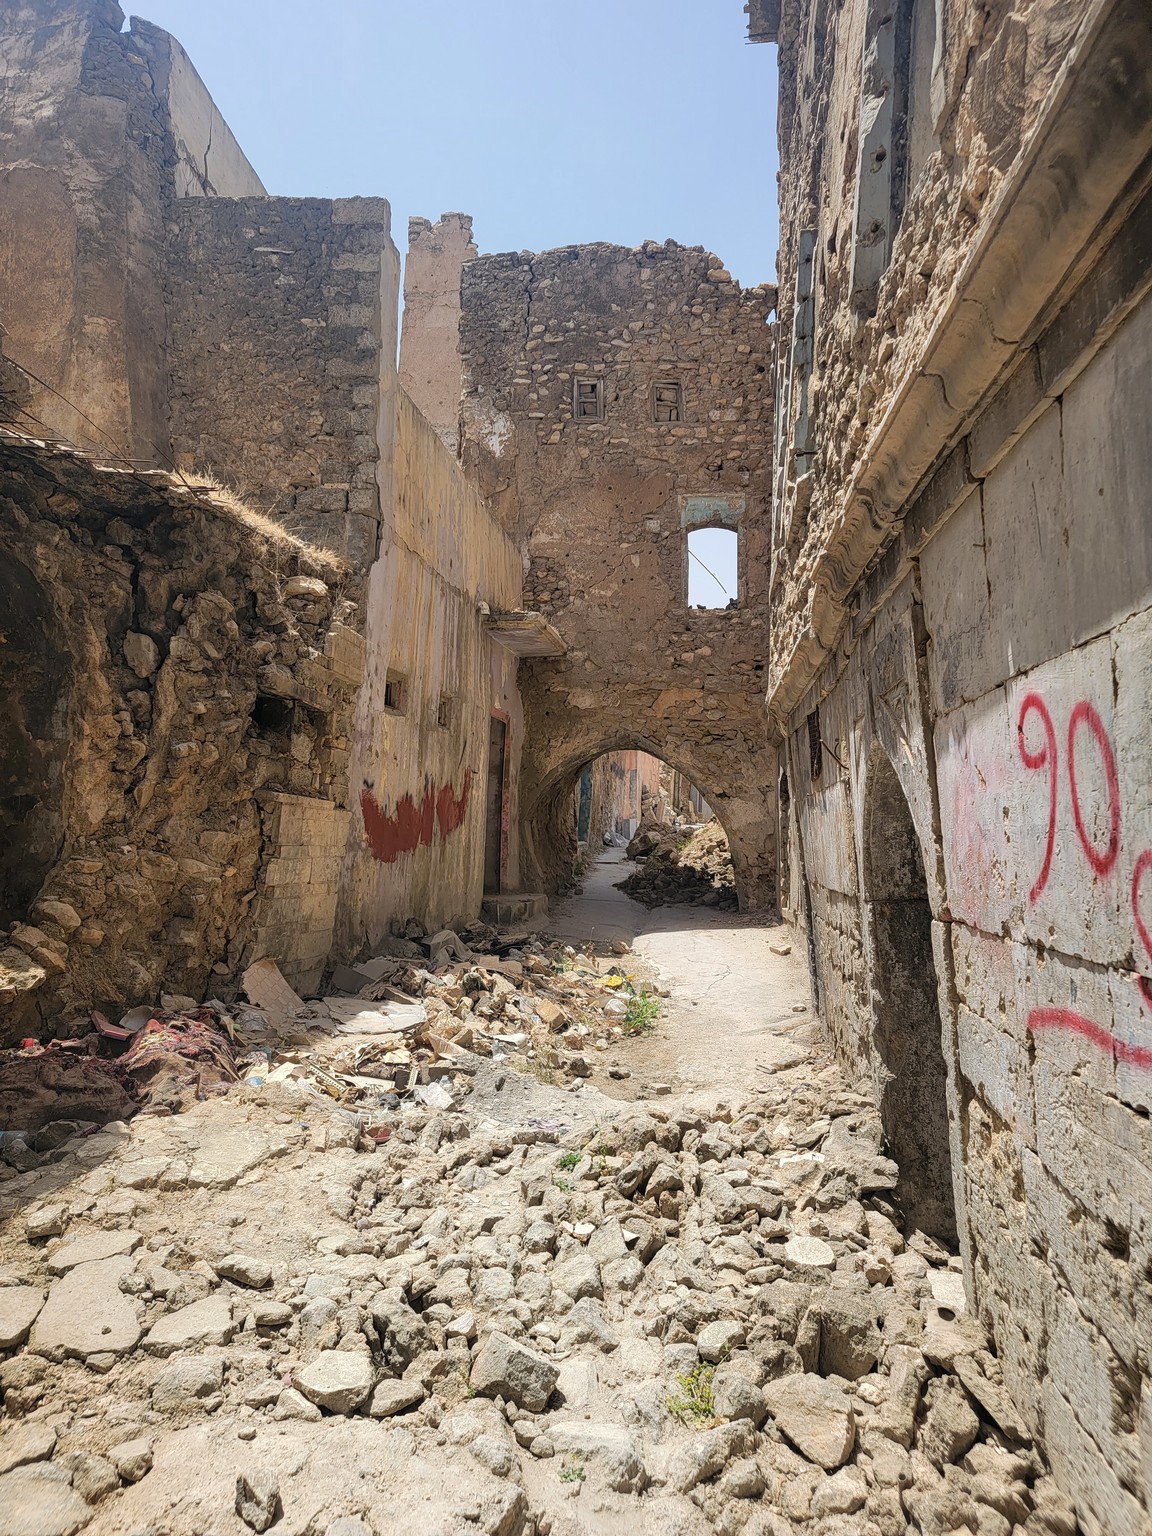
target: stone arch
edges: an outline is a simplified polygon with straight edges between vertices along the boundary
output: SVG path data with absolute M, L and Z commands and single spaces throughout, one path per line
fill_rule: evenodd
M 72 668 L 70 655 L 60 642 L 60 628 L 53 603 L 33 571 L 9 553 L 0 564 L 0 612 L 4 613 L 3 665 L 0 669 L 0 925 L 25 918 L 64 842 L 65 771 L 68 752 L 67 726 Z
M 909 1224 L 953 1245 L 957 1237 L 947 1103 L 947 1074 L 932 941 L 932 918 L 923 854 L 903 788 L 887 755 L 877 746 L 869 757 L 864 806 L 864 887 L 871 937 L 873 1059 L 877 1073 L 881 1119 L 889 1146 L 901 1169 L 897 1197 Z
M 731 772 L 718 771 L 718 763 L 660 728 L 660 721 L 651 718 L 630 724 L 618 719 L 583 719 L 573 710 L 564 721 L 552 716 L 548 729 L 529 732 L 521 783 L 522 853 L 525 877 L 549 893 L 561 889 L 570 875 L 576 845 L 571 825 L 571 795 L 581 769 L 604 753 L 620 750 L 644 750 L 683 773 L 699 788 L 728 836 L 740 910 L 763 910 L 774 905 L 774 786 L 770 781 L 749 793 L 739 782 L 746 760 L 730 760 Z

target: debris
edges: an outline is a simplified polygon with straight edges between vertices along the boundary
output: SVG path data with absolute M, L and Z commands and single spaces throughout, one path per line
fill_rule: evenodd
M 304 1010 L 304 1003 L 286 981 L 273 959 L 266 957 L 253 963 L 243 972 L 242 985 L 246 997 L 266 1015 L 273 1027 L 283 1029 Z
M 87 1121 L 98 1125 L 127 1119 L 137 1112 L 138 1101 L 113 1064 L 92 1056 L 75 1054 L 55 1044 L 46 1048 L 34 1044 L 26 1050 L 0 1052 L 0 1123 L 8 1133 L 32 1133 L 59 1119 Z
M 234 1512 L 252 1529 L 260 1534 L 266 1531 L 275 1523 L 281 1509 L 279 1487 L 276 1477 L 268 1468 L 256 1467 L 237 1476 Z
M 672 903 L 697 904 L 732 910 L 737 904 L 734 875 L 727 837 L 718 821 L 714 820 L 690 832 L 687 838 L 662 825 L 642 828 L 628 846 L 628 857 L 643 860 L 639 868 L 616 886 L 649 908 Z

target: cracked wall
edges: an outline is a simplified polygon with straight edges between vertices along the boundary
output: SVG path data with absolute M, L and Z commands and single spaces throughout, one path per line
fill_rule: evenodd
M 1152 202 L 1145 165 L 1152 147 L 1152 21 L 1142 5 L 1029 3 L 980 12 L 943 0 L 896 8 L 815 3 L 785 10 L 781 24 L 782 304 L 770 711 L 788 745 L 790 914 L 806 929 L 820 1010 L 840 1054 L 872 1079 L 880 1107 L 936 1079 L 932 1101 L 904 1120 L 946 1115 L 952 1190 L 970 1297 L 991 1332 L 1025 1432 L 1041 1441 L 1087 1532 L 1104 1536 L 1151 1530 L 1146 1456 L 1149 1325 L 1145 1300 L 1152 1187 L 1147 1073 L 1152 1069 L 1151 740 L 1145 719 L 1152 596 L 1152 541 L 1145 492 L 1152 451 L 1141 381 L 1152 358 Z M 935 1001 L 916 986 L 930 965 L 893 927 L 876 806 L 894 793 L 907 805 L 929 908 Z M 929 20 L 937 33 L 930 59 L 900 61 L 900 50 Z M 930 130 L 915 155 L 917 67 Z M 877 194 L 877 144 L 895 157 L 886 191 Z M 888 242 L 874 285 L 859 285 L 879 242 Z M 891 999 L 904 1017 L 893 1039 Z M 925 1189 L 900 1191 L 910 1208 Z M 904 1127 L 884 1123 L 893 1146 Z
M 526 550 L 525 603 L 555 624 L 570 649 L 564 658 L 524 665 L 525 763 L 522 796 L 527 854 L 547 887 L 561 885 L 571 870 L 570 794 L 580 769 L 605 750 L 640 749 L 668 761 L 698 785 L 729 833 L 741 900 L 750 909 L 773 904 L 775 757 L 768 744 L 761 701 L 767 647 L 767 512 L 771 466 L 767 439 L 771 405 L 770 350 L 773 289 L 740 290 L 717 258 L 700 249 L 650 242 L 635 250 L 607 245 L 576 246 L 544 253 L 482 257 L 462 269 L 462 456 L 500 520 Z M 739 591 L 729 609 L 705 611 L 687 606 L 685 541 L 690 526 L 735 525 L 741 540 Z

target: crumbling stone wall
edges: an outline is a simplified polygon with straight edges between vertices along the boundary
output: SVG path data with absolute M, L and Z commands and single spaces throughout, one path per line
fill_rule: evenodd
M 4 258 L 0 263 L 0 313 L 9 357 L 34 374 L 25 425 L 62 436 L 92 452 L 116 451 L 143 465 L 168 465 L 163 274 L 166 211 L 171 198 L 210 191 L 222 196 L 262 193 L 262 185 L 227 129 L 179 45 L 163 31 L 139 20 L 123 32 L 124 13 L 115 0 L 19 0 L 0 17 L 0 51 L 5 61 L 4 91 L 0 95 L 0 217 Z
M 742 291 L 715 257 L 699 249 L 649 242 L 637 250 L 601 245 L 479 258 L 463 268 L 461 350 L 465 367 L 461 453 L 500 519 L 527 550 L 525 601 L 555 623 L 570 648 L 566 658 L 528 663 L 522 671 L 527 730 L 523 801 L 530 852 L 546 886 L 561 884 L 571 868 L 570 796 L 578 770 L 605 750 L 639 748 L 669 761 L 699 785 L 730 834 L 742 901 L 751 907 L 771 905 L 774 893 L 774 756 L 767 744 L 761 693 L 767 645 L 767 511 L 769 492 L 771 288 Z M 686 535 L 691 526 L 736 527 L 742 543 L 740 599 L 726 611 L 704 611 L 687 606 Z M 577 397 L 591 386 L 598 415 L 577 416 Z M 657 385 L 672 386 L 673 412 L 654 397 Z
M 1141 384 L 1152 358 L 1152 201 L 1146 169 L 1152 145 L 1152 18 L 1141 4 L 1023 4 L 989 13 L 951 2 L 889 8 L 860 4 L 782 8 L 782 331 L 770 709 L 786 740 L 792 914 L 806 926 L 819 1007 L 840 1053 L 872 1076 L 886 1136 L 903 1170 L 898 1196 L 910 1219 L 942 1235 L 954 1215 L 971 1300 L 990 1330 L 1025 1432 L 1042 1442 L 1088 1533 L 1148 1531 L 1152 1487 L 1139 1448 L 1149 1384 L 1146 1304 L 1152 1147 L 1146 1132 L 1152 1031 L 1147 934 L 1152 746 L 1146 723 L 1152 559 L 1146 492 L 1152 446 Z M 922 38 L 937 27 L 922 83 L 931 130 L 899 205 L 875 197 L 884 114 L 897 160 L 916 139 L 915 85 L 891 70 L 903 25 Z M 878 29 L 886 13 L 897 30 L 891 49 Z
M 384 199 L 201 198 L 180 200 L 172 208 L 167 266 L 172 440 L 177 467 L 216 475 L 311 542 L 334 551 L 345 559 L 357 593 L 377 551 L 380 514 L 379 463 L 391 440 L 381 432 L 385 388 L 394 381 L 398 261 L 389 237 L 390 212 Z
M 336 898 L 333 849 L 322 848 L 286 880 L 290 821 L 302 826 L 315 811 L 333 827 L 345 819 L 352 706 L 358 682 L 358 645 L 336 563 L 279 531 L 249 520 L 236 505 L 186 491 L 166 477 L 96 469 L 81 457 L 4 432 L 0 462 L 0 527 L 5 575 L 4 724 L 0 815 L 6 834 L 0 988 L 0 1037 L 69 1031 L 69 1023 L 93 1005 L 111 1011 L 170 992 L 202 997 L 231 993 L 240 969 L 275 931 L 284 970 L 301 985 L 315 984 L 331 944 Z

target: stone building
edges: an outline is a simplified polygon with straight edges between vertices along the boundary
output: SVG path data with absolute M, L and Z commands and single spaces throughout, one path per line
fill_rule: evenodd
M 961 1246 L 969 1293 L 990 1330 L 1023 1425 L 1042 1442 L 1092 1536 L 1150 1530 L 1152 1219 L 1149 1069 L 1152 1064 L 1152 749 L 1147 716 L 1152 650 L 1152 442 L 1147 383 L 1152 362 L 1152 14 L 1143 0 L 1026 0 L 1012 6 L 972 6 L 965 0 L 768 1 L 751 7 L 753 40 L 779 41 L 781 177 L 780 296 L 768 711 L 781 741 L 782 905 L 807 933 L 818 1008 L 842 1056 L 872 1076 L 911 1219 Z
M 0 535 L 5 553 L 5 735 L 0 781 L 5 839 L 0 1037 L 65 1026 L 76 1010 L 138 1002 L 163 986 L 197 996 L 227 994 L 247 961 L 271 953 L 296 985 L 314 988 L 330 960 L 353 957 L 411 916 L 433 927 L 477 913 L 484 895 L 520 886 L 517 798 L 524 718 L 516 679 L 520 653 L 558 645 L 544 621 L 521 614 L 521 556 L 450 452 L 399 385 L 395 363 L 399 267 L 384 199 L 269 198 L 176 41 L 108 0 L 29 0 L 5 11 L 0 39 L 9 72 L 0 110 L 0 311 L 3 339 Z
M 774 898 L 775 755 L 768 743 L 762 700 L 767 643 L 768 509 L 771 471 L 771 313 L 775 296 L 770 286 L 742 292 L 716 256 L 669 241 L 632 250 L 604 244 L 481 258 L 439 265 L 439 281 L 460 297 L 461 461 L 526 559 L 525 606 L 550 620 L 568 647 L 565 656 L 524 668 L 525 752 L 521 797 L 526 869 L 549 890 L 564 882 L 574 851 L 569 810 L 581 768 L 606 751 L 639 749 L 665 760 L 697 784 L 729 833 L 740 899 L 750 909 L 770 907 Z M 730 529 L 738 540 L 738 593 L 718 611 L 688 606 L 688 540 L 693 530 Z M 413 250 L 424 250 L 431 227 L 418 223 Z M 417 343 L 417 328 L 405 326 L 404 347 Z

